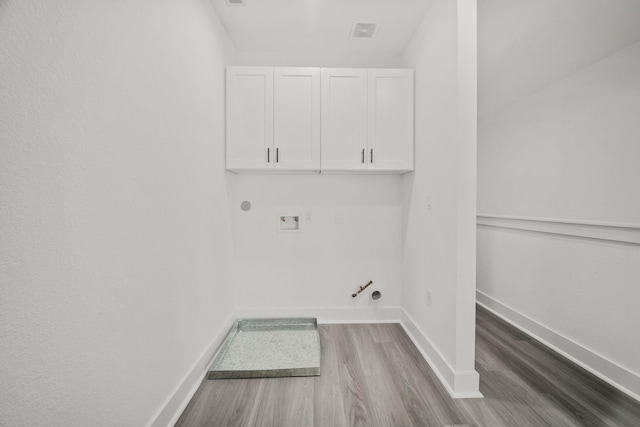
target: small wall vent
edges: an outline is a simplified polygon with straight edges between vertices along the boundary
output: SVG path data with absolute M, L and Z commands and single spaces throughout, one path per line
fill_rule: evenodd
M 227 4 L 230 6 L 246 6 L 246 0 L 226 0 Z
M 363 40 L 374 39 L 377 32 L 378 24 L 373 22 L 357 22 L 353 24 L 350 37 L 352 39 Z

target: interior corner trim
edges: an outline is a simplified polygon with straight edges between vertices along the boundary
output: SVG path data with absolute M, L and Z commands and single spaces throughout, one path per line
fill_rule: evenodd
M 640 224 L 634 224 L 607 222 L 581 221 L 577 220 L 557 219 L 484 214 L 483 214 L 477 214 L 477 225 L 483 227 L 492 227 L 512 229 L 541 233 L 622 243 L 640 245 Z

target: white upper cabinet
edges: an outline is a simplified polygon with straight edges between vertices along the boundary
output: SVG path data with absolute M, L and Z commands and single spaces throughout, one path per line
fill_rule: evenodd
M 322 69 L 322 171 L 329 171 L 406 172 L 413 170 L 413 71 L 408 69 Z
M 369 166 L 376 170 L 413 171 L 414 137 L 414 103 L 413 70 L 401 69 L 368 69 L 368 133 L 367 137 L 369 154 Z
M 322 102 L 322 168 L 326 170 L 357 170 L 366 169 L 367 129 L 367 69 L 343 69 L 323 68 L 321 72 Z
M 274 145 L 276 153 L 274 168 L 286 170 L 320 170 L 320 70 L 316 68 L 274 68 Z
M 273 148 L 273 68 L 267 67 L 228 67 L 226 77 L 227 84 L 226 103 L 226 147 L 227 169 L 264 169 L 270 162 L 271 152 Z
M 361 69 L 315 68 L 227 67 L 227 169 L 237 171 L 268 171 L 387 172 L 401 173 L 413 170 L 413 107 L 413 71 L 406 69 Z
M 320 170 L 320 73 L 318 68 L 227 67 L 227 112 L 226 169 L 239 171 L 282 170 Z

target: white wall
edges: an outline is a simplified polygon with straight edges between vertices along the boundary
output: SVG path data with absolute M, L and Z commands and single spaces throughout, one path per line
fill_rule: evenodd
M 390 55 L 366 53 L 362 53 L 358 55 L 332 52 L 330 49 L 322 53 L 314 52 L 305 53 L 293 52 L 259 52 L 237 51 L 237 65 L 260 66 L 301 67 L 326 67 L 349 68 L 402 68 L 403 60 L 401 55 Z
M 312 316 L 323 322 L 399 320 L 402 254 L 402 196 L 401 177 L 392 175 L 322 175 L 236 174 L 228 173 L 229 193 L 232 197 L 233 239 L 236 250 L 234 273 L 238 317 L 261 316 Z M 346 56 L 329 52 L 325 55 L 308 55 L 298 52 L 239 52 L 236 57 L 239 65 L 342 67 L 401 67 L 401 58 L 378 57 L 368 53 Z M 279 216 L 290 212 L 296 214 L 311 213 L 311 222 L 302 217 L 302 231 L 298 233 L 281 233 L 276 230 Z M 356 299 L 350 295 L 370 279 L 375 283 Z M 254 207 L 248 212 L 241 211 L 240 203 L 245 200 L 250 201 Z M 384 296 L 375 302 L 370 298 L 372 290 L 380 290 Z M 341 224 L 336 224 L 336 213 L 341 219 Z
M 478 20 L 481 26 L 478 36 L 479 64 L 479 115 L 498 110 L 534 93 L 627 46 L 640 38 L 640 2 L 623 0 L 482 0 L 478 12 Z
M 638 192 L 640 149 L 638 142 L 640 123 L 637 119 L 637 112 L 640 107 L 640 83 L 638 76 L 640 69 L 640 42 L 629 47 L 509 107 L 482 117 L 479 130 L 482 146 L 479 156 L 479 212 L 496 214 L 631 223 L 640 223 L 640 199 Z
M 399 320 L 402 253 L 401 178 L 397 176 L 365 175 L 272 175 L 230 174 L 230 192 L 233 196 L 232 212 L 235 253 L 235 283 L 239 316 L 317 316 L 320 322 L 378 320 Z M 301 232 L 280 232 L 278 221 L 282 214 L 301 215 Z M 369 280 L 375 282 L 360 296 L 354 299 L 350 295 Z M 372 290 L 380 290 L 384 296 L 375 302 L 370 297 Z M 252 210 L 244 212 L 240 208 L 241 201 L 252 202 Z
M 186 374 L 199 371 L 212 342 L 232 313 L 230 279 L 231 237 L 223 166 L 224 67 L 234 52 L 207 0 L 114 2 L 37 0 L 28 2 L 10 1 L 0 2 L 0 293 L 0 424 L 15 426 L 140 426 L 149 423 L 173 394 L 179 391 Z
M 640 123 L 637 116 L 640 106 L 640 43 L 635 43 L 539 91 L 497 111 L 483 115 L 479 125 L 479 213 L 496 215 L 606 224 L 600 228 L 626 224 L 629 228 L 614 228 L 623 235 L 637 233 L 640 228 L 640 143 Z M 640 397 L 640 341 L 636 338 L 640 319 L 637 303 L 640 299 L 640 246 L 629 242 L 615 242 L 481 226 L 478 230 L 478 289 L 482 301 L 521 326 L 528 328 L 579 362 L 635 395 Z M 560 225 L 571 235 L 571 225 Z M 538 54 L 538 59 L 544 62 L 544 54 Z
M 415 173 L 406 175 L 403 183 L 404 199 L 404 253 L 402 306 L 406 314 L 405 321 L 449 389 L 459 396 L 478 395 L 478 376 L 474 369 L 475 287 L 475 169 L 476 93 L 475 0 L 440 0 L 434 2 L 425 19 L 405 53 L 406 66 L 415 68 L 416 104 L 416 122 Z M 431 307 L 427 302 L 427 292 L 431 292 Z

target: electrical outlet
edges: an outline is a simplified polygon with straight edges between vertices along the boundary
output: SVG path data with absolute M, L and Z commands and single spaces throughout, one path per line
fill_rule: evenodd
M 427 290 L 426 295 L 426 303 L 428 307 L 432 307 L 432 294 L 430 290 Z

